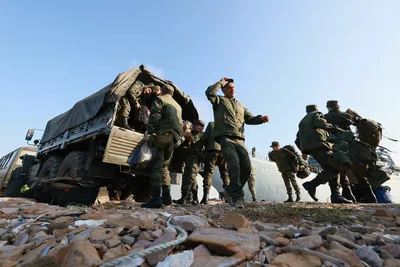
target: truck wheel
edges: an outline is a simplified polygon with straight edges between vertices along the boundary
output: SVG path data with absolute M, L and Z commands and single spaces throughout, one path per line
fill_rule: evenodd
M 151 198 L 151 183 L 149 177 L 137 175 L 133 180 L 132 183 L 133 190 L 134 194 L 134 198 L 135 202 L 146 202 L 150 200 Z
M 61 165 L 58 170 L 57 177 L 77 177 L 84 178 L 85 174 L 85 170 L 84 169 L 87 156 L 87 153 L 82 151 L 74 151 L 70 153 L 69 153 L 62 162 Z
M 21 189 L 24 185 L 26 181 L 25 176 L 21 175 L 21 167 L 20 167 L 18 168 L 17 168 L 13 171 L 7 184 L 7 186 L 5 190 L 5 196 L 8 197 L 20 197 L 22 196 L 21 191 Z
M 48 158 L 42 167 L 39 173 L 39 177 L 42 177 L 47 179 L 51 178 L 55 178 L 57 175 L 57 173 L 63 160 L 63 157 L 59 156 L 50 156 L 52 157 Z

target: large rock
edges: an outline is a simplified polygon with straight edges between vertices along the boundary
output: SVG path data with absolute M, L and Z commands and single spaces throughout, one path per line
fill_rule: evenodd
M 123 256 L 129 250 L 122 245 L 117 245 L 119 246 L 110 249 L 105 253 L 103 257 L 103 261 L 108 262 L 119 257 Z
M 333 249 L 329 251 L 330 255 L 338 259 L 348 263 L 352 267 L 364 267 L 364 266 L 360 261 L 353 251 L 349 252 L 342 251 L 337 249 Z
M 154 265 L 158 263 L 159 262 L 163 261 L 174 248 L 174 246 L 168 248 L 166 248 L 147 255 L 146 257 L 147 261 L 150 265 Z M 155 240 L 154 241 L 150 246 L 151 247 L 171 241 L 172 241 L 176 238 L 176 234 L 174 232 L 170 231 L 166 231 L 163 235 Z
M 292 242 L 295 246 L 304 247 L 304 248 L 313 249 L 320 247 L 322 244 L 322 238 L 318 235 L 313 235 L 311 236 L 302 237 L 295 239 L 293 239 Z
M 198 227 L 204 227 L 209 226 L 208 222 L 204 219 L 200 217 L 192 215 L 184 215 L 182 216 L 175 216 L 171 218 L 171 223 L 178 226 L 182 227 L 185 231 L 189 231 L 191 232 L 195 231 Z
M 258 234 L 245 234 L 234 231 L 216 228 L 199 228 L 189 236 L 188 241 L 199 244 L 204 244 L 211 251 L 219 255 L 226 256 L 230 256 L 234 255 L 238 253 L 243 253 L 247 260 L 251 260 L 260 247 L 260 242 Z
M 259 221 L 257 221 L 253 223 L 253 227 L 254 227 L 259 231 L 265 231 L 270 232 L 277 231 L 277 229 L 276 225 L 272 224 L 263 223 Z
M 70 244 L 68 252 L 65 256 L 61 264 L 61 267 L 72 267 L 83 266 L 87 267 L 92 266 L 97 266 L 103 263 L 98 254 L 95 248 L 88 242 L 79 240 Z
M 395 258 L 400 258 L 400 245 L 387 243 L 385 246 L 381 247 L 381 249 L 387 252 Z
M 358 249 L 355 252 L 358 258 L 363 261 L 372 266 L 374 266 L 379 267 L 383 265 L 383 261 L 380 258 L 378 254 L 374 251 L 372 247 L 367 246 L 363 246 Z
M 332 235 L 336 233 L 338 229 L 337 227 L 329 227 L 319 232 L 318 235 L 320 235 L 323 239 L 327 239 L 325 238 L 329 235 Z
M 229 214 L 224 214 L 220 219 L 221 223 L 222 222 L 225 227 L 238 229 L 241 228 L 248 228 L 251 224 L 251 223 L 244 215 L 237 213 L 227 213 Z
M 343 245 L 348 248 L 353 249 L 358 249 L 360 246 L 345 238 L 341 236 L 335 235 L 328 235 L 327 238 L 327 240 L 331 242 L 331 241 L 335 241 Z
M 321 265 L 321 261 L 318 257 L 314 256 L 306 255 L 295 253 L 285 253 L 275 257 L 272 263 L 274 266 L 289 267 L 320 267 Z
M 118 238 L 118 236 L 113 229 L 96 228 L 91 232 L 90 236 L 90 240 L 94 243 L 102 243 L 109 239 Z
M 226 266 L 237 266 L 242 262 L 245 260 L 243 254 L 241 254 L 235 255 L 231 257 L 227 257 L 215 256 L 207 255 L 201 254 L 203 255 L 195 255 L 193 265 L 192 263 L 191 267 L 205 267 Z

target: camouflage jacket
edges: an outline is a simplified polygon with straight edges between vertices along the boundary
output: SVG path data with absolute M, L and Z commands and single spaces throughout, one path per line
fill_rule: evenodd
M 339 110 L 331 110 L 326 114 L 324 116 L 328 123 L 330 123 L 336 125 L 340 128 L 344 130 L 350 130 L 350 126 L 354 124 L 354 122 L 355 116 L 351 114 L 343 112 Z
M 301 157 L 296 151 L 294 147 L 290 145 L 281 148 L 280 150 L 276 151 L 272 151 L 268 153 L 269 160 L 275 162 L 280 172 L 294 172 L 296 167 L 299 167 L 304 165 L 305 164 L 301 158 Z
M 206 151 L 221 151 L 221 148 L 220 144 L 215 141 L 215 129 L 214 122 L 210 122 L 207 126 L 207 127 L 205 131 L 204 136 L 205 147 Z
M 218 91 L 223 84 L 222 80 L 208 87 L 205 93 L 208 99 L 213 106 L 214 113 L 215 129 L 215 137 L 217 142 L 221 136 L 228 136 L 242 139 L 245 140 L 244 131 L 244 124 L 252 125 L 256 125 L 264 123 L 261 115 L 254 116 L 239 102 L 234 98 L 229 98 L 222 96 L 217 95 Z
M 182 110 L 179 104 L 169 95 L 164 95 L 156 98 L 152 106 L 150 117 L 146 128 L 148 134 L 169 133 L 173 134 L 175 141 L 179 140 L 182 121 Z
M 338 127 L 328 123 L 321 112 L 312 111 L 308 113 L 301 121 L 299 124 L 299 129 L 297 134 L 295 143 L 298 147 L 302 153 L 308 154 L 311 150 L 325 147 L 332 150 L 332 143 L 327 142 L 327 138 L 330 132 L 333 133 L 339 131 Z
M 187 153 L 189 156 L 192 155 L 200 155 L 203 150 L 205 141 L 204 138 L 204 133 L 202 132 L 195 132 L 193 130 L 190 136 L 186 138 L 188 147 Z

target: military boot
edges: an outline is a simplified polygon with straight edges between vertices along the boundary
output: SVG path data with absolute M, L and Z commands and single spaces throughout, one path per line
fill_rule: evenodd
M 182 188 L 181 194 L 181 198 L 178 200 L 173 200 L 174 203 L 179 204 L 186 204 L 188 201 L 189 190 L 183 189 Z
M 127 129 L 130 130 L 134 130 L 134 129 L 130 127 L 128 121 L 128 117 L 122 117 L 122 127 Z
M 161 187 L 157 186 L 153 186 L 152 189 L 152 196 L 151 200 L 147 203 L 145 203 L 141 204 L 141 207 L 144 208 L 161 208 L 162 206 L 162 201 L 160 195 L 161 197 Z
M 371 185 L 369 184 L 362 186 L 363 190 L 363 194 L 361 198 L 360 197 L 360 202 L 363 203 L 378 203 L 377 199 L 374 193 Z
M 301 196 L 299 191 L 297 194 L 296 192 L 296 198 L 295 202 L 300 202 L 301 200 Z
M 357 201 L 351 189 L 350 185 L 346 185 L 342 186 L 342 196 L 347 199 L 353 201 L 353 203 L 357 203 Z
M 192 190 L 193 200 L 191 202 L 192 205 L 199 205 L 198 196 L 198 191 L 196 190 Z
M 339 187 L 338 185 L 330 184 L 331 192 L 331 203 L 338 204 L 350 204 L 354 203 L 352 201 L 347 199 L 341 195 L 339 191 Z
M 321 183 L 315 177 L 314 179 L 308 182 L 303 183 L 302 185 L 304 188 L 309 194 L 312 199 L 316 202 L 318 202 L 318 198 L 316 196 L 316 189 Z
M 209 188 L 208 187 L 204 187 L 203 192 L 203 197 L 200 203 L 200 204 L 204 204 L 207 205 L 208 203 L 209 192 Z
M 294 202 L 292 194 L 288 194 L 288 198 L 285 202 L 284 200 L 284 203 L 293 202 Z
M 162 201 L 163 205 L 168 206 L 170 206 L 172 204 L 172 200 L 170 192 L 170 185 L 163 185 L 162 188 Z

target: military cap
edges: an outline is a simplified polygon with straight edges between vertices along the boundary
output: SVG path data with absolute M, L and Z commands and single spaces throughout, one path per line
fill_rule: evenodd
M 172 85 L 168 84 L 164 84 L 162 88 L 162 90 L 163 92 L 174 93 L 174 87 Z
M 203 120 L 199 120 L 194 124 L 196 125 L 197 124 L 201 124 L 199 125 L 205 126 L 205 124 Z
M 279 146 L 280 146 L 279 142 L 275 141 L 273 141 L 270 147 Z
M 318 110 L 317 109 L 317 105 L 313 104 L 311 105 L 307 105 L 306 108 L 306 112 L 310 112 Z
M 225 80 L 222 86 L 222 89 L 224 89 L 227 84 L 230 83 L 234 83 L 234 79 L 228 78 L 230 79 Z
M 327 104 L 326 107 L 329 108 L 334 108 L 339 106 L 338 103 L 338 101 L 336 100 L 330 100 L 326 102 L 328 103 Z

